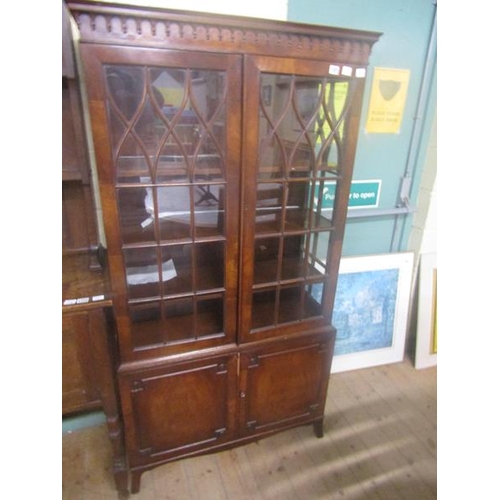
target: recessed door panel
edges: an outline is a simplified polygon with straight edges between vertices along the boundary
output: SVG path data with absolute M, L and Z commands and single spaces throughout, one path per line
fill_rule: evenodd
M 192 452 L 202 447 L 218 444 L 232 438 L 234 426 L 234 402 L 236 383 L 236 356 L 228 356 L 173 366 L 136 375 L 125 376 L 121 381 L 121 389 L 124 408 L 127 444 L 131 449 L 135 464 L 164 460 L 172 456 Z
M 303 421 L 310 421 L 321 415 L 323 411 L 333 346 L 333 333 L 320 338 L 283 342 L 278 346 L 243 354 L 241 360 L 240 403 L 240 422 L 241 430 L 246 433 L 255 433 L 273 430 Z

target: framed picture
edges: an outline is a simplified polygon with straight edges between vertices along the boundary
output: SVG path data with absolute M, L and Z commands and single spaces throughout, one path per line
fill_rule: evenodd
M 420 369 L 437 365 L 437 254 L 433 253 L 421 254 L 420 261 L 419 277 L 418 300 L 416 345 L 415 354 L 415 368 Z
M 338 329 L 331 371 L 332 373 L 403 361 L 408 318 L 414 253 L 392 253 L 378 255 L 343 258 L 341 261 L 332 323 Z

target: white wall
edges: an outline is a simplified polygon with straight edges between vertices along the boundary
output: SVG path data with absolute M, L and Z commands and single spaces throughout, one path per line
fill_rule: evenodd
M 231 0 L 125 0 L 121 1 L 111 0 L 103 0 L 112 3 L 132 4 L 145 6 L 197 11 L 262 18 L 283 20 L 287 20 L 288 4 L 288 0 L 253 0 L 242 2 Z
M 437 259 L 437 119 L 435 115 L 429 142 L 417 202 L 417 210 L 413 218 L 413 224 L 409 240 L 409 251 L 414 252 L 415 256 L 412 290 L 410 308 L 410 317 L 407 335 L 407 351 L 410 357 L 414 356 L 417 342 L 419 279 L 419 270 L 420 258 L 422 254 L 436 254 Z
M 437 252 L 437 120 L 435 116 L 432 128 L 421 181 L 417 203 L 417 211 L 413 218 L 413 225 L 409 240 L 409 250 L 414 252 L 417 257 L 422 253 L 433 253 Z

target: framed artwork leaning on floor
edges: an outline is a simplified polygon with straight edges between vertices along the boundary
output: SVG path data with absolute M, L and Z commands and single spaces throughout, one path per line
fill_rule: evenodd
M 332 324 L 337 328 L 337 334 L 331 371 L 332 373 L 403 361 L 404 351 L 408 317 L 414 253 L 393 253 L 355 257 L 346 257 L 341 260 Z
M 437 257 L 437 253 L 425 253 L 420 256 L 418 298 L 417 334 L 416 339 L 415 362 L 415 368 L 420 369 L 426 368 L 437 365 Z

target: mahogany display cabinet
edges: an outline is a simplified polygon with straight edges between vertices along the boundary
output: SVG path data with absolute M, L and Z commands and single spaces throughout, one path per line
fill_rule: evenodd
M 84 70 L 103 211 L 112 298 L 117 331 L 119 360 L 116 372 L 125 437 L 126 463 L 132 492 L 138 492 L 142 472 L 169 461 L 244 444 L 297 425 L 311 424 L 319 437 L 323 432 L 323 417 L 335 337 L 332 314 L 369 54 L 380 33 L 248 18 L 89 2 L 68 2 L 80 34 L 79 49 Z M 334 197 L 322 196 L 327 187 Z

